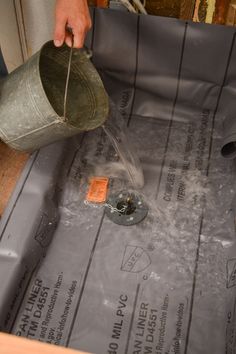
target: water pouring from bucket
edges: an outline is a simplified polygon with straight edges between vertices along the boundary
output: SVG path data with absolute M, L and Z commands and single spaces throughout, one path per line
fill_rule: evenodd
M 40 51 L 31 57 L 28 61 L 5 78 L 1 86 L 0 105 L 0 139 L 14 149 L 30 152 L 61 139 L 75 135 L 83 131 L 88 131 L 102 126 L 123 163 L 128 176 L 133 186 L 137 188 L 143 187 L 143 173 L 138 158 L 132 149 L 125 132 L 125 128 L 122 124 L 122 118 L 115 106 L 109 99 L 99 75 L 90 60 L 87 51 L 83 49 L 70 48 L 65 45 L 57 49 L 51 40 L 45 44 Z
M 131 138 L 130 140 L 129 134 L 122 116 L 116 107 L 114 103 L 110 99 L 109 106 L 109 118 L 105 122 L 102 127 L 105 132 L 109 138 L 125 169 L 127 176 L 131 183 L 134 189 L 141 189 L 144 185 L 144 177 L 143 172 L 140 161 L 131 143 Z

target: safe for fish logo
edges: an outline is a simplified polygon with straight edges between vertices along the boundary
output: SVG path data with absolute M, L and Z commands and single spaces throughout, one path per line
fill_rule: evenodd
M 148 254 L 142 247 L 130 245 L 127 245 L 124 253 L 121 268 L 122 271 L 134 273 L 138 273 L 143 271 L 148 268 L 151 263 L 151 260 Z
M 227 265 L 227 288 L 230 288 L 235 286 L 236 284 L 236 260 L 235 258 L 233 259 L 228 260 Z
M 56 219 L 51 220 L 48 215 L 44 213 L 45 214 L 42 214 L 36 233 L 34 237 L 37 242 L 39 243 L 42 248 L 46 248 L 50 244 L 56 225 Z

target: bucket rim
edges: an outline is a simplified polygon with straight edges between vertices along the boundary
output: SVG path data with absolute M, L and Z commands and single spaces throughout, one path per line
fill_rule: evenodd
M 91 119 L 92 116 L 99 116 L 104 115 L 103 123 L 107 119 L 109 112 L 109 98 L 106 91 L 102 80 L 93 64 L 88 58 L 87 54 L 82 52 L 81 57 L 81 61 L 83 56 L 88 62 L 88 68 L 89 64 L 96 74 L 93 80 L 98 84 L 103 91 L 103 108 L 99 110 L 96 106 L 95 102 L 99 96 L 96 90 L 90 90 L 88 82 L 92 83 L 91 82 L 91 78 L 79 69 L 80 65 L 76 64 L 80 78 L 86 82 L 91 95 L 95 98 L 92 100 L 93 106 L 93 114 L 89 118 Z M 43 84 L 40 67 L 40 60 L 41 60 L 43 52 L 46 46 L 55 50 L 59 50 L 63 47 L 68 50 L 68 59 L 69 57 L 69 52 L 70 48 L 65 43 L 59 48 L 55 46 L 53 40 L 49 40 L 43 44 L 38 53 L 37 64 L 37 70 L 41 87 L 44 93 L 47 102 L 52 112 L 56 117 L 58 122 L 65 126 L 68 126 L 73 129 L 79 132 L 85 131 L 85 129 L 77 126 L 69 119 L 64 119 L 63 115 L 59 115 L 51 103 L 49 99 Z M 91 130 L 98 128 L 101 124 L 100 120 L 96 127 L 95 125 L 87 130 Z M 84 47 L 86 48 L 76 49 L 80 51 L 88 48 Z

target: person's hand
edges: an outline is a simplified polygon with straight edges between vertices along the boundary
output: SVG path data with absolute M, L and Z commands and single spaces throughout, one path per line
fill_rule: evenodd
M 87 31 L 91 28 L 91 20 L 88 7 L 87 0 L 56 0 L 55 18 L 55 22 L 54 41 L 55 46 L 59 47 L 65 42 L 68 46 L 72 46 L 72 35 L 66 30 L 66 26 L 67 27 L 71 28 L 74 36 L 74 47 L 79 48 L 83 47 L 84 42 Z

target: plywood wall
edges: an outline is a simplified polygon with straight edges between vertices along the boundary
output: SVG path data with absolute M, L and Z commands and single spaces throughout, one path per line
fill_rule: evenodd
M 15 9 L 14 2 L 13 0 L 5 0 L 0 2 L 0 43 L 1 47 L 8 70 L 9 71 L 13 70 L 20 65 L 23 61 L 23 56 L 20 41 Z

